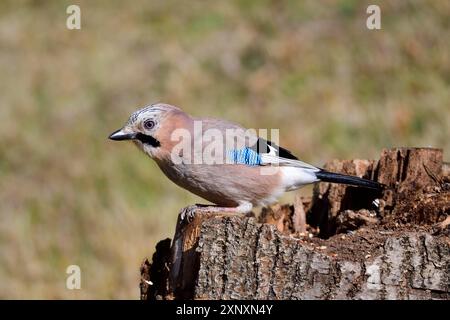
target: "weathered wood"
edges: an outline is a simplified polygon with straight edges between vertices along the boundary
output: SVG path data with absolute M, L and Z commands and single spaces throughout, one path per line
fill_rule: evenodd
M 450 183 L 450 163 L 448 163 L 444 162 L 442 166 L 442 174 L 444 182 L 449 183 Z
M 327 237 L 336 233 L 336 220 L 339 213 L 348 210 L 355 210 L 366 209 L 379 211 L 380 218 L 387 218 L 400 212 L 393 210 L 398 204 L 407 199 L 412 200 L 418 197 L 423 192 L 442 185 L 444 176 L 443 153 L 441 149 L 427 148 L 394 148 L 382 150 L 379 160 L 334 160 L 324 165 L 326 169 L 333 172 L 340 172 L 364 178 L 375 180 L 386 185 L 387 189 L 382 193 L 371 190 L 338 184 L 326 183 L 317 184 L 314 189 L 313 204 L 307 213 L 311 224 L 320 228 L 320 236 Z M 398 205 L 405 220 L 409 220 L 408 215 L 417 213 Z M 429 221 L 423 219 L 424 223 L 436 222 L 440 214 L 436 212 L 429 215 Z M 373 202 L 378 199 L 379 205 Z
M 152 263 L 145 261 L 141 268 L 141 299 L 448 299 L 450 295 L 450 241 L 449 237 L 450 193 L 442 160 L 442 151 L 435 149 L 392 149 L 383 151 L 379 161 L 367 160 L 333 161 L 325 166 L 328 170 L 375 179 L 388 185 L 389 189 L 382 193 L 374 193 L 368 190 L 325 183 L 316 186 L 312 200 L 296 200 L 295 206 L 277 205 L 263 209 L 260 217 L 226 217 L 212 213 L 196 215 L 191 224 L 181 224 L 178 220 L 174 239 L 170 247 L 167 239 L 158 244 Z M 306 232 L 299 233 L 305 226 L 300 209 L 306 211 Z
M 314 186 L 312 204 L 307 213 L 310 224 L 319 228 L 321 237 L 328 237 L 332 235 L 336 232 L 336 221 L 338 213 L 346 210 L 375 209 L 373 202 L 375 199 L 383 197 L 381 193 L 374 190 L 361 188 L 339 184 L 329 183 L 319 183 Z M 376 171 L 377 161 L 355 159 L 357 160 L 334 160 L 325 164 L 324 168 L 329 171 L 348 174 L 363 178 L 376 180 Z
M 306 233 L 307 229 L 306 215 L 304 206 L 303 201 L 303 197 L 299 194 L 301 193 L 297 193 L 294 204 L 294 210 L 293 223 L 294 231 L 302 234 Z
M 171 241 L 169 238 L 161 241 L 157 244 L 151 263 L 146 258 L 141 265 L 141 280 L 140 284 L 141 300 L 162 299 L 169 295 L 169 285 L 168 283 L 169 279 L 170 263 Z
M 353 258 L 335 256 L 330 252 L 306 245 L 300 240 L 280 234 L 273 225 L 259 224 L 253 218 L 211 219 L 205 222 L 199 241 L 200 265 L 194 298 L 201 299 L 386 299 L 449 298 L 449 270 L 450 266 L 449 243 L 425 233 L 407 233 L 380 237 L 381 247 L 368 252 L 354 252 Z M 363 241 L 364 233 L 354 237 L 353 241 Z
M 189 238 L 195 234 L 199 235 L 195 259 L 188 255 L 182 258 L 183 270 L 178 276 L 181 284 L 173 291 L 164 296 L 159 293 L 159 298 L 170 299 L 179 298 L 212 299 L 429 299 L 433 298 L 446 299 L 450 298 L 450 244 L 447 238 L 443 236 L 435 237 L 425 232 L 387 232 L 378 234 L 376 238 L 364 231 L 348 236 L 340 245 L 373 241 L 361 250 L 340 254 L 336 248 L 316 245 L 279 233 L 274 225 L 257 223 L 256 218 L 222 217 L 204 219 L 200 234 L 192 228 L 187 233 Z M 150 299 L 158 296 L 157 291 L 153 297 L 145 296 Z M 152 276 L 150 280 L 161 283 Z
M 440 183 L 442 178 L 443 157 L 443 153 L 441 149 L 429 148 L 396 148 L 392 149 L 385 149 L 382 151 L 377 170 L 378 170 L 377 179 L 380 182 L 397 189 L 398 192 L 404 192 L 408 191 L 413 192 L 422 190 L 426 188 Z

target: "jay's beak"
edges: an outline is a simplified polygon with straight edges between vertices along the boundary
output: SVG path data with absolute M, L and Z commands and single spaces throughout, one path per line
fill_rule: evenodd
M 125 132 L 121 129 L 119 129 L 111 134 L 109 137 L 109 139 L 117 141 L 125 140 L 129 140 L 137 138 L 135 133 L 127 133 Z

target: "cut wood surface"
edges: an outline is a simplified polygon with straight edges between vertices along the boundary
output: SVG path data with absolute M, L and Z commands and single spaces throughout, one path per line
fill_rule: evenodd
M 318 183 L 311 198 L 296 197 L 295 205 L 275 205 L 264 209 L 258 216 L 229 217 L 218 214 L 198 214 L 190 224 L 177 222 L 174 239 L 163 240 L 157 246 L 151 262 L 146 259 L 141 267 L 141 299 L 408 299 L 448 299 L 450 295 L 450 241 L 449 237 L 450 189 L 447 166 L 442 163 L 442 150 L 425 148 L 397 148 L 382 151 L 380 160 L 335 160 L 324 165 L 327 170 L 345 173 L 376 180 L 387 185 L 387 189 L 379 193 L 370 190 L 327 183 Z

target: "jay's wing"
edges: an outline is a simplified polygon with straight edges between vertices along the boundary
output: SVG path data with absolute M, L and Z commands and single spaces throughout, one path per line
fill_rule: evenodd
M 255 134 L 250 133 L 245 129 L 239 125 L 229 121 L 210 118 L 202 118 L 203 127 L 203 131 L 210 129 L 218 129 L 223 133 L 229 129 L 234 130 L 235 135 L 234 136 L 237 147 L 231 150 L 225 150 L 228 157 L 231 158 L 231 163 L 250 165 L 250 166 L 265 165 L 292 166 L 307 169 L 315 171 L 319 171 L 320 169 L 304 162 L 300 160 L 288 150 L 279 146 L 272 142 L 259 137 Z
M 272 142 L 259 137 L 257 141 L 253 146 L 250 146 L 250 149 L 257 153 L 261 160 L 261 165 L 270 165 L 291 166 L 314 170 L 315 171 L 319 171 L 320 169 L 311 165 L 300 160 L 288 150 L 279 146 Z
M 260 154 L 272 154 L 282 158 L 294 160 L 298 160 L 299 159 L 288 150 L 279 146 L 272 142 L 264 139 L 262 138 L 258 138 L 258 139 L 254 145 L 250 146 L 251 149 Z
M 227 156 L 227 163 L 236 164 L 242 164 L 252 166 L 261 166 L 270 165 L 296 167 L 305 173 L 310 175 L 312 172 L 314 177 L 321 181 L 347 184 L 380 190 L 385 187 L 377 182 L 348 175 L 329 172 L 301 161 L 289 151 L 277 145 L 272 142 L 259 137 L 255 134 L 250 134 L 242 127 L 234 123 L 222 120 L 207 118 L 201 118 L 203 125 L 203 132 L 208 129 L 218 129 L 222 134 L 226 134 L 226 131 L 230 129 L 235 130 L 234 141 L 240 143 L 231 147 L 223 146 Z M 311 182 L 318 181 L 314 178 Z

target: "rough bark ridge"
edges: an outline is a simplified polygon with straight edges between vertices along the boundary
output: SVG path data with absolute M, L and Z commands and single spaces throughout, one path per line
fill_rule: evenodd
M 152 263 L 146 260 L 141 267 L 141 299 L 404 299 L 448 299 L 450 290 L 450 241 L 449 237 L 450 189 L 447 164 L 442 164 L 442 150 L 418 148 L 412 149 L 401 148 L 383 150 L 379 161 L 360 160 L 332 161 L 324 166 L 327 170 L 346 173 L 376 180 L 389 186 L 384 192 L 378 193 L 368 190 L 327 183 L 317 184 L 311 199 L 302 199 L 295 205 L 277 205 L 263 209 L 259 217 L 226 217 L 215 214 L 197 215 L 189 225 L 178 223 L 172 245 L 169 239 L 161 241 L 157 246 Z M 307 223 L 306 228 L 295 226 L 299 215 L 295 212 L 302 203 Z

